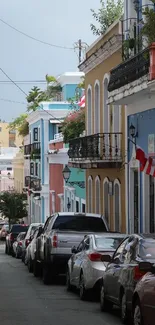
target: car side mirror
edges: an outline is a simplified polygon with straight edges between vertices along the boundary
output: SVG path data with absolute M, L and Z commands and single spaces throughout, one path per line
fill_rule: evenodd
M 36 237 L 39 237 L 43 232 L 43 228 L 41 227 L 39 227 L 38 236 Z
M 153 272 L 151 271 L 155 270 L 155 267 L 149 262 L 141 262 L 140 261 L 139 266 L 140 271 L 147 272 Z
M 71 250 L 72 254 L 76 254 L 77 252 L 77 248 L 74 246 Z
M 111 256 L 106 254 L 107 255 L 102 255 L 101 260 L 102 262 L 106 262 L 109 263 L 112 261 L 112 257 Z

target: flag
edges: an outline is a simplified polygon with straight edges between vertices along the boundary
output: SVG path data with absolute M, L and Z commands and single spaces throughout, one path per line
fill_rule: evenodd
M 138 147 L 136 149 L 136 159 L 139 160 L 140 164 L 140 171 L 142 171 L 148 175 L 150 175 L 154 177 L 155 177 L 155 159 L 154 159 L 151 157 L 145 154 L 145 153 L 142 148 Z
M 83 95 L 78 103 L 78 105 L 82 108 L 86 107 L 85 106 L 85 95 Z

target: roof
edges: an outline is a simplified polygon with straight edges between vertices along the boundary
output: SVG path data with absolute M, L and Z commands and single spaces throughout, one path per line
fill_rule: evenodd
M 108 232 L 104 233 L 96 233 L 98 234 L 94 233 L 93 232 L 93 236 L 97 237 L 95 238 L 103 237 L 107 237 L 120 238 L 124 239 L 127 235 L 127 234 L 118 233 L 114 232 Z
M 59 217 L 60 216 L 64 216 L 68 215 L 69 216 L 74 216 L 72 215 L 78 216 L 79 214 L 79 216 L 94 217 L 100 218 L 103 217 L 101 214 L 85 213 L 81 213 L 67 212 L 58 212 Z

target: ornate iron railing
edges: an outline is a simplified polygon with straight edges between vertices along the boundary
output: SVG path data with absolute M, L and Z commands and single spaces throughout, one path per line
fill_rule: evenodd
M 25 176 L 25 187 L 30 187 L 31 177 L 29 176 Z
M 41 180 L 40 179 L 31 177 L 31 182 L 30 186 L 31 190 L 38 192 L 41 191 Z
M 29 144 L 30 145 L 25 145 L 24 148 L 24 155 L 30 155 L 31 153 L 31 145 Z
M 149 70 L 150 62 L 149 49 L 147 48 L 128 60 L 118 66 L 112 70 L 111 69 L 110 80 L 108 86 L 108 91 L 110 92 L 123 86 L 131 82 L 136 80 L 145 75 L 148 74 Z
M 69 147 L 68 154 L 70 159 L 91 160 L 97 160 L 104 161 L 102 160 L 111 161 L 117 161 L 122 159 L 121 152 L 121 147 L 122 133 L 100 133 L 98 134 L 91 135 L 89 136 L 81 137 L 74 139 L 69 142 Z
M 24 146 L 24 155 L 35 155 L 39 157 L 40 155 L 40 149 L 41 147 L 40 142 L 34 142 L 34 143 L 27 145 Z

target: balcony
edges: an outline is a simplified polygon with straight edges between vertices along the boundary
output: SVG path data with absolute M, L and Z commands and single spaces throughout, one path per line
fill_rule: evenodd
M 29 155 L 32 160 L 35 159 L 40 159 L 40 153 L 41 149 L 40 142 L 34 142 L 33 144 L 25 145 L 24 148 L 24 154 L 26 157 L 25 156 L 26 160 L 28 157 Z
M 32 192 L 40 192 L 42 188 L 41 187 L 41 180 L 40 179 L 31 177 L 30 188 Z
M 108 91 L 111 92 L 128 84 L 148 74 L 149 73 L 150 61 L 149 49 L 148 48 L 140 52 L 133 57 L 122 63 L 112 70 L 111 69 L 110 80 L 108 86 Z
M 122 139 L 122 133 L 101 133 L 88 136 L 82 137 L 74 139 L 69 142 L 69 148 L 68 152 L 69 158 L 69 164 L 71 167 L 84 168 L 84 169 L 91 168 L 117 168 L 121 167 L 122 163 L 121 143 Z
M 25 176 L 25 186 L 26 188 L 30 187 L 31 177 L 29 176 Z

